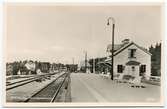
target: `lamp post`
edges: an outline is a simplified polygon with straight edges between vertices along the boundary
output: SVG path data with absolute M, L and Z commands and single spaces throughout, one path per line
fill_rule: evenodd
M 113 66 L 114 67 L 113 63 L 114 65 L 114 33 L 115 25 L 115 21 L 113 17 L 109 17 L 107 21 L 109 21 L 107 23 L 108 27 L 110 24 L 110 20 L 112 20 L 112 44 L 111 57 L 111 71 L 110 72 L 111 76 L 111 80 L 113 80 L 114 70 Z

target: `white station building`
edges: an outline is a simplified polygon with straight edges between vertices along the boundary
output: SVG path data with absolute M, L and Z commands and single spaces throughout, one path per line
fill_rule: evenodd
M 122 41 L 122 44 L 120 44 L 114 45 L 114 78 L 118 76 L 123 77 L 125 75 L 129 75 L 134 77 L 135 78 L 139 78 L 144 76 L 147 80 L 150 77 L 151 73 L 151 53 L 149 53 L 149 51 L 133 42 L 129 42 L 131 41 L 128 39 L 126 39 Z M 108 67 L 106 67 L 105 71 L 109 72 L 109 67 L 111 68 L 111 54 L 112 46 L 111 44 L 107 46 L 107 52 L 108 56 L 107 58 L 104 62 L 100 62 L 100 64 L 102 64 L 108 66 Z

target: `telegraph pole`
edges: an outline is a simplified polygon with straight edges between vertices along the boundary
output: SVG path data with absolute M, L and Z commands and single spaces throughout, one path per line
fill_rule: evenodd
M 95 73 L 95 57 L 93 60 L 93 73 Z
M 114 67 L 113 63 L 114 65 L 114 32 L 115 26 L 115 22 L 114 18 L 110 17 L 109 16 L 107 25 L 110 25 L 110 20 L 112 20 L 112 44 L 111 57 L 111 73 L 110 71 L 111 76 L 111 80 L 113 80 L 114 70 L 113 66 Z
M 72 62 L 74 66 L 74 58 L 72 58 Z
M 85 74 L 87 70 L 87 50 L 85 53 Z
M 74 73 L 74 56 L 72 59 L 72 63 L 71 68 L 72 66 L 72 70 Z

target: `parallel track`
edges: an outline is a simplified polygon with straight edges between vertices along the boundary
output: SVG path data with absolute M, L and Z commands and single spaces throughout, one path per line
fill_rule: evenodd
M 49 76 L 52 75 L 57 74 L 55 73 L 51 73 L 53 74 L 48 74 L 36 76 L 32 78 L 30 78 L 23 80 L 11 83 L 7 84 L 6 87 L 6 91 L 16 88 L 20 86 L 22 86 L 26 84 L 30 83 L 39 79 L 41 79 Z
M 30 77 L 26 79 L 15 82 L 5 84 L 7 85 L 5 86 L 8 86 L 22 82 L 34 79 L 35 77 L 36 79 L 35 75 L 34 77 Z
M 65 81 L 68 77 L 68 73 L 64 73 L 66 74 L 63 74 L 58 77 L 53 81 L 45 87 L 37 92 L 29 98 L 23 102 L 55 102 L 56 99 L 62 87 L 65 82 Z

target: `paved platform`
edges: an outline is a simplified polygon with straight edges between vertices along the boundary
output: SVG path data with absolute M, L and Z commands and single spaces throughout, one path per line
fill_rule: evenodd
M 160 100 L 160 86 L 145 84 L 146 88 L 132 88 L 130 84 L 126 83 L 117 83 L 109 79 L 102 78 L 100 75 L 96 74 L 75 73 L 72 73 L 71 76 L 71 96 L 72 102 L 156 102 Z

